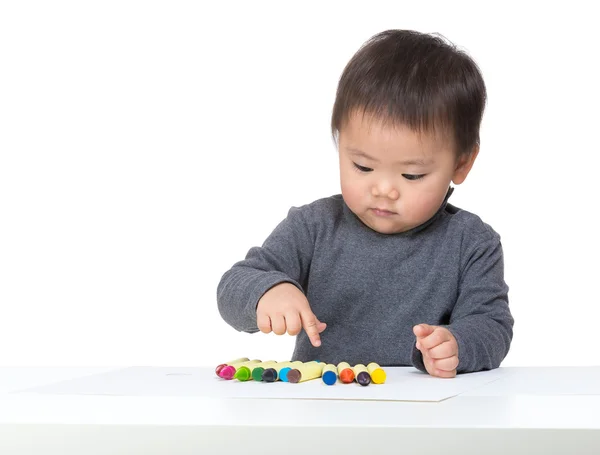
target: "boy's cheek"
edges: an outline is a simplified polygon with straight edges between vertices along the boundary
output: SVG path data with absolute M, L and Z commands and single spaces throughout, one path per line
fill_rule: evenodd
M 342 194 L 347 205 L 352 209 L 360 207 L 361 203 L 361 194 L 360 190 L 357 185 L 347 181 L 348 180 L 342 180 L 341 188 Z

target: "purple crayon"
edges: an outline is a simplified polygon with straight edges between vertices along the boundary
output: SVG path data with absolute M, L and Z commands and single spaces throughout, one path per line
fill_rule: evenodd
M 371 377 L 368 371 L 366 366 L 363 364 L 358 364 L 353 367 L 356 382 L 362 386 L 368 386 L 371 382 Z

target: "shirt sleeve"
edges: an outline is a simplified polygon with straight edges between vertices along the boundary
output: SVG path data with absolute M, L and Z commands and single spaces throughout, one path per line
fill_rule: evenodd
M 508 353 L 513 335 L 514 320 L 509 309 L 508 298 L 508 287 L 504 279 L 504 264 L 502 247 L 499 236 L 495 233 L 489 238 L 478 242 L 466 254 L 459 285 L 457 300 L 450 316 L 449 324 L 444 326 L 453 334 L 457 341 L 459 363 L 456 373 L 466 373 L 498 368 Z M 420 351 L 413 347 L 413 366 L 426 372 Z
M 244 260 L 236 263 L 222 277 L 217 289 L 217 300 L 219 312 L 224 320 L 237 330 L 252 333 L 258 332 L 256 317 L 256 307 L 263 294 L 275 285 L 285 282 L 292 283 L 303 292 L 307 282 L 310 264 L 314 247 L 314 241 L 310 233 L 309 226 L 303 213 L 303 208 L 291 208 L 286 218 L 279 224 L 265 241 L 261 247 L 254 247 L 249 250 Z

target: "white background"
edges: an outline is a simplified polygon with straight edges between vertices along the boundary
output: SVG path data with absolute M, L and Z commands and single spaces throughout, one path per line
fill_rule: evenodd
M 368 37 L 389 27 L 441 33 L 471 54 L 480 65 L 488 87 L 489 101 L 483 124 L 481 153 L 468 180 L 456 189 L 451 202 L 479 215 L 502 235 L 512 310 L 516 320 L 514 342 L 504 365 L 599 365 L 598 321 L 600 314 L 597 211 L 598 107 L 600 102 L 597 23 L 586 2 L 537 3 L 433 2 L 208 2 L 15 2 L 0 3 L 0 365 L 214 365 L 238 356 L 283 360 L 291 355 L 293 337 L 238 333 L 222 321 L 216 307 L 216 287 L 222 274 L 269 234 L 291 207 L 339 192 L 337 160 L 328 125 L 337 82 L 345 63 Z

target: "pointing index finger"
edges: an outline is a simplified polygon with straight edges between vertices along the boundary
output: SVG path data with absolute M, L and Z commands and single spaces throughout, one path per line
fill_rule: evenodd
M 318 347 L 322 344 L 321 343 L 319 332 L 317 325 L 317 319 L 315 315 L 309 310 L 308 310 L 301 313 L 302 325 L 308 336 L 313 346 Z

